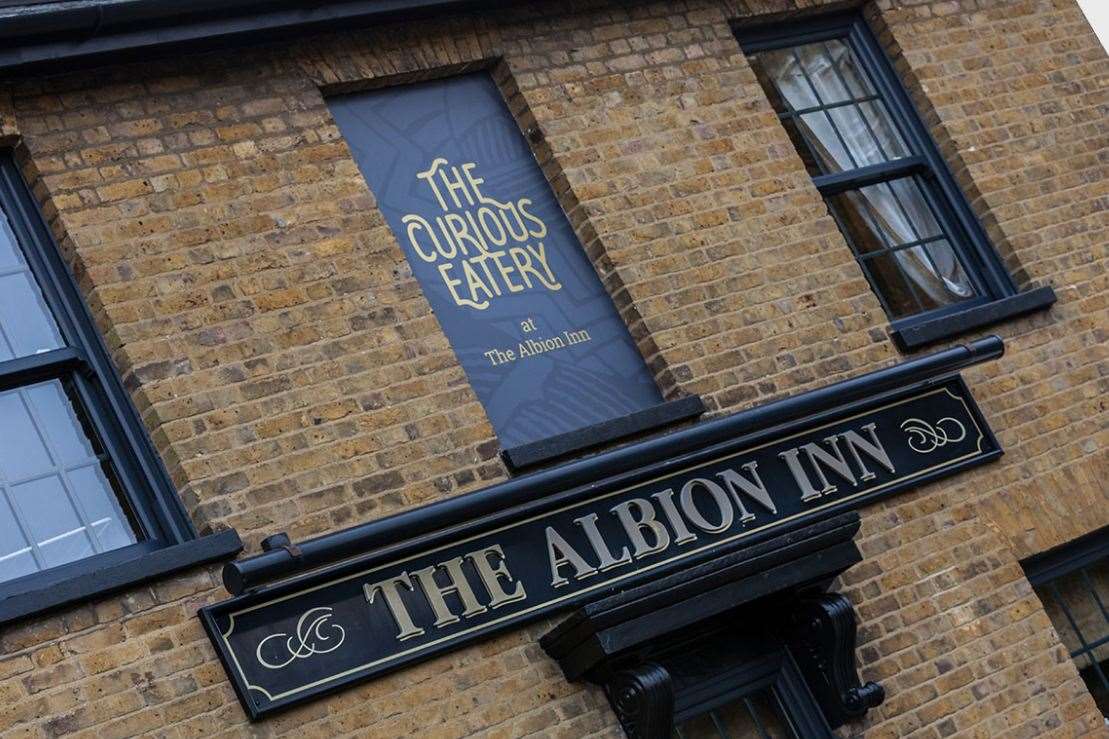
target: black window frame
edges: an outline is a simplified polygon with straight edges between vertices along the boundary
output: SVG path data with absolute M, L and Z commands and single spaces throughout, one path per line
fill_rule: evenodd
M 890 335 L 902 351 L 909 351 L 1017 316 L 1048 308 L 1057 299 L 1050 285 L 1020 292 L 997 253 L 882 47 L 859 11 L 846 12 L 753 25 L 733 24 L 733 30 L 745 55 L 776 49 L 831 40 L 843 41 L 855 55 L 863 72 L 867 75 L 909 149 L 910 156 L 845 172 L 812 177 L 813 183 L 826 200 L 845 191 L 901 177 L 913 177 L 922 183 L 944 232 L 951 234 L 952 246 L 960 257 L 969 278 L 979 293 L 978 298 L 900 318 L 890 318 Z M 846 240 L 851 238 L 829 203 L 828 207 Z M 873 288 L 885 310 L 885 303 L 878 290 Z
M 673 720 L 673 739 L 695 739 L 687 736 L 681 730 L 682 725 L 705 714 L 716 714 L 735 706 L 741 701 L 746 702 L 757 693 L 765 691 L 774 702 L 796 736 L 808 739 L 832 739 L 834 735 L 820 707 L 805 682 L 800 669 L 788 648 L 772 637 L 767 637 L 759 646 L 764 650 L 763 654 L 743 661 L 734 668 L 724 673 L 715 675 L 703 684 L 688 688 L 677 696 Z M 752 710 L 748 703 L 748 710 L 762 736 L 768 736 Z M 717 733 L 726 739 L 725 734 L 717 723 Z
M 51 380 L 60 380 L 91 440 L 110 459 L 111 475 L 120 502 L 139 540 L 133 544 L 0 583 L 0 625 L 31 614 L 99 595 L 192 566 L 232 557 L 243 548 L 234 529 L 199 537 L 117 373 L 88 308 L 19 169 L 13 150 L 0 152 L 0 208 L 6 216 L 20 250 L 63 339 L 62 348 L 0 362 L 0 390 Z
M 1109 645 L 1109 605 L 1098 596 L 1095 584 L 1088 573 L 1091 568 L 1109 562 L 1109 526 L 1105 526 L 1065 544 L 1021 561 L 1026 577 L 1041 599 L 1049 596 L 1063 613 L 1067 629 L 1073 633 L 1080 646 L 1068 653 L 1085 682 L 1096 682 L 1104 694 L 1109 694 L 1109 658 L 1100 662 L 1096 659 L 1097 652 Z M 1091 640 L 1078 623 L 1058 586 L 1058 581 L 1076 574 L 1081 575 L 1089 594 L 1096 604 L 1104 620 L 1104 629 Z M 1079 661 L 1084 658 L 1088 661 L 1085 666 Z M 1105 718 L 1109 722 L 1109 711 Z M 1100 704 L 1099 709 L 1106 710 Z

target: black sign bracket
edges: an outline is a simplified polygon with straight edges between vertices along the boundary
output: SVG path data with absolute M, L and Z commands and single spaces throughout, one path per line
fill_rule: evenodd
M 800 419 L 889 392 L 942 381 L 966 367 L 999 358 L 1005 350 L 1001 338 L 990 336 L 917 358 L 719 418 L 703 421 L 687 428 L 542 471 L 518 477 L 507 482 L 300 542 L 298 558 L 281 548 L 228 563 L 222 576 L 229 592 L 238 595 L 262 585 L 356 557 L 394 542 L 413 541 L 427 535 L 609 477 L 638 469 L 653 461 L 678 458 L 693 451 L 760 429 Z
M 675 716 L 693 713 L 706 704 L 719 704 L 737 690 L 760 687 L 759 672 L 773 678 L 772 663 L 793 658 L 800 666 L 801 677 L 820 709 L 814 723 L 833 729 L 861 716 L 884 699 L 884 690 L 875 683 L 860 684 L 856 669 L 855 642 L 856 622 L 852 605 L 842 594 L 823 592 L 832 579 L 863 558 L 852 541 L 860 526 L 859 515 L 853 511 L 797 530 L 672 576 L 582 606 L 539 641 L 571 681 L 584 678 L 603 687 L 624 730 L 631 739 L 666 739 L 672 735 Z

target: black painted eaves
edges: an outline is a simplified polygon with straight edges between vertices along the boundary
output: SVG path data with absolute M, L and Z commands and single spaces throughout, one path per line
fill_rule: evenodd
M 332 28 L 353 28 L 401 18 L 444 14 L 471 7 L 516 4 L 460 0 L 19 0 L 0 0 L 0 75 L 68 70 L 78 66 L 136 60 L 187 49 L 202 49 L 248 43 L 260 43 Z

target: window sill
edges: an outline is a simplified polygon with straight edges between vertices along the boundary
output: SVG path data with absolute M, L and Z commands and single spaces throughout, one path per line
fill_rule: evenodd
M 130 560 L 61 581 L 47 582 L 38 587 L 14 593 L 0 599 L 0 627 L 29 615 L 95 598 L 154 579 L 167 576 L 186 569 L 216 561 L 234 558 L 244 547 L 236 530 L 231 529 L 153 551 Z
M 1050 285 L 1033 289 L 986 304 L 900 328 L 891 329 L 890 334 L 898 348 L 905 353 L 936 342 L 952 338 L 967 332 L 1030 313 L 1047 309 L 1058 299 Z
M 618 439 L 653 430 L 665 425 L 698 417 L 706 411 L 705 405 L 699 396 L 691 396 L 665 402 L 653 407 L 619 418 L 535 442 L 502 450 L 502 457 L 509 469 L 513 473 Z

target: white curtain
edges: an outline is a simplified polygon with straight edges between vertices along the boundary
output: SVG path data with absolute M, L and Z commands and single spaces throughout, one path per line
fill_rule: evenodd
M 794 119 L 826 172 L 840 172 L 908 156 L 907 149 L 881 104 L 870 101 L 803 114 Z M 858 70 L 849 48 L 838 40 L 767 52 L 759 55 L 764 70 L 786 103 L 795 111 L 873 95 L 869 82 Z M 861 188 L 848 194 L 854 207 L 863 211 L 863 220 L 878 242 L 893 246 L 943 235 L 922 192 L 911 177 Z M 906 278 L 911 281 L 926 308 L 941 306 L 972 297 L 974 290 L 947 240 L 901 250 L 892 255 Z

